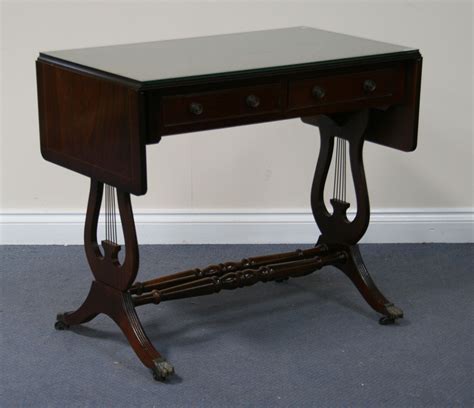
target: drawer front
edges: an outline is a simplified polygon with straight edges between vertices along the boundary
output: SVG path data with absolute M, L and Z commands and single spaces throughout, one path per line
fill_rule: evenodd
M 208 122 L 273 113 L 281 112 L 283 89 L 281 83 L 268 84 L 238 88 L 226 89 L 215 91 L 180 95 L 164 96 L 162 99 L 162 123 L 164 127 L 174 126 L 202 122 Z
M 393 103 L 403 97 L 404 83 L 404 70 L 399 67 L 391 67 L 382 69 L 345 74 L 322 76 L 312 78 L 290 81 L 289 88 L 289 98 L 288 107 L 290 110 L 338 104 L 361 105 L 370 102 Z

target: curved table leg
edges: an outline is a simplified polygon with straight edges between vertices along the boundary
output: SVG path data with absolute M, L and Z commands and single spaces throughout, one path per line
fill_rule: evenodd
M 83 303 L 76 311 L 61 313 L 57 315 L 57 320 L 54 327 L 58 330 L 63 330 L 68 328 L 73 325 L 77 325 L 88 322 L 95 318 L 99 314 L 98 309 L 94 306 L 98 300 L 94 290 L 94 286 L 92 285 L 88 295 Z
M 341 270 L 353 283 L 366 301 L 375 311 L 383 315 L 379 320 L 380 324 L 385 325 L 394 323 L 396 319 L 403 318 L 403 311 L 397 307 L 385 297 L 375 284 L 365 265 L 357 245 L 344 247 L 347 257 L 346 262 L 333 265 Z

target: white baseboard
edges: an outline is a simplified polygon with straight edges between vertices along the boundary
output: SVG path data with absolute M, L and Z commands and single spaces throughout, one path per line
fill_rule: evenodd
M 300 211 L 201 211 L 197 212 L 181 211 L 163 211 L 138 211 L 135 215 L 139 244 L 238 244 L 287 243 L 314 243 L 319 234 L 310 212 Z M 366 243 L 474 242 L 474 212 L 472 208 L 462 209 L 388 209 L 373 210 L 369 229 L 361 242 Z M 51 244 L 67 245 L 82 244 L 83 229 L 85 214 L 78 212 L 47 213 L 31 212 L 0 212 L 0 245 Z

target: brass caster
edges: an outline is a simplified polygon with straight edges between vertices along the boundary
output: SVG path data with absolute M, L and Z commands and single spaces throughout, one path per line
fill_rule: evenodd
M 64 314 L 58 314 L 57 316 L 57 320 L 55 323 L 54 328 L 57 330 L 67 330 L 69 327 L 69 325 L 64 322 L 63 319 Z
M 397 307 L 390 303 L 385 305 L 386 312 L 387 314 L 379 319 L 379 323 L 382 325 L 390 325 L 395 323 L 397 319 L 403 318 L 403 311 Z
M 162 382 L 167 380 L 170 375 L 174 374 L 174 367 L 163 358 L 159 358 L 152 361 L 154 362 L 154 366 L 152 369 L 153 378 L 157 381 L 161 381 Z

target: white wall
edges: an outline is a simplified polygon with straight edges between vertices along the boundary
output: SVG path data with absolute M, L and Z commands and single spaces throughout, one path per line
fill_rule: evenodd
M 39 51 L 135 42 L 302 25 L 306 25 L 419 48 L 424 57 L 418 150 L 409 154 L 371 144 L 366 144 L 365 159 L 372 207 L 383 216 L 407 214 L 413 230 L 405 230 L 389 239 L 391 227 L 374 236 L 374 240 L 417 241 L 435 240 L 460 241 L 472 239 L 473 175 L 473 123 L 472 119 L 473 65 L 472 2 L 392 1 L 315 1 L 175 2 L 147 1 L 112 2 L 64 1 L 2 1 L 2 65 L 1 184 L 2 242 L 75 242 L 76 230 L 55 241 L 53 223 L 62 223 L 54 214 L 76 217 L 84 212 L 89 181 L 84 177 L 44 161 L 40 156 L 39 143 L 34 62 Z M 187 213 L 232 213 L 222 223 L 239 221 L 244 213 L 272 215 L 278 224 L 288 222 L 288 235 L 263 234 L 262 241 L 297 241 L 308 238 L 296 230 L 290 231 L 299 221 L 288 221 L 288 214 L 302 215 L 309 229 L 309 189 L 319 146 L 317 131 L 297 120 L 168 137 L 148 148 L 148 195 L 133 200 L 136 212 L 166 217 L 170 209 L 184 215 L 180 222 L 186 224 Z M 30 218 L 46 212 L 53 213 L 34 224 Z M 232 241 L 252 242 L 248 231 Z M 171 238 L 152 236 L 150 242 L 172 242 Z M 32 228 L 40 235 L 37 240 L 26 237 Z M 427 211 L 434 216 L 430 222 L 420 218 Z M 449 232 L 438 230 L 433 235 L 433 230 L 449 224 Z M 61 224 L 65 232 L 72 218 Z M 184 237 L 176 241 L 195 241 Z M 226 242 L 225 236 L 215 240 Z

